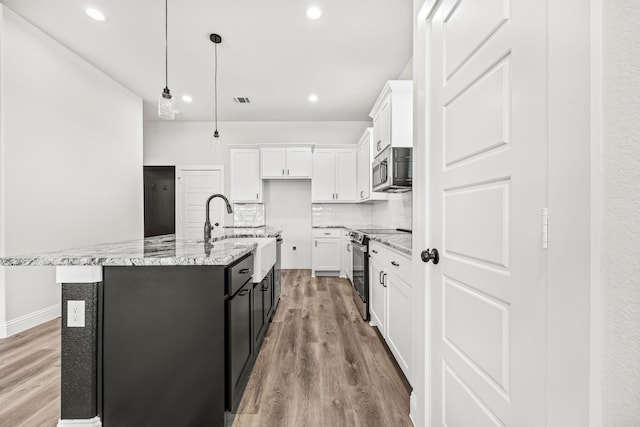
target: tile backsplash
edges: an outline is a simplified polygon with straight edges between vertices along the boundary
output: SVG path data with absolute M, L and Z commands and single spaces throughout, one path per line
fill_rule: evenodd
M 352 204 L 312 204 L 312 226 L 348 225 L 371 225 L 392 228 L 397 228 L 412 229 L 412 192 L 389 194 L 388 200 L 368 203 Z
M 412 229 L 412 191 L 402 193 L 390 193 L 387 201 L 383 202 L 377 202 L 372 204 L 371 222 L 376 225 L 385 226 L 389 226 L 389 228 L 395 228 Z
M 265 226 L 265 204 L 233 204 L 234 227 L 256 227 Z

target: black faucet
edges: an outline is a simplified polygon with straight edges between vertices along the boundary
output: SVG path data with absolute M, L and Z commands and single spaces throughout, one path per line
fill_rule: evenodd
M 206 243 L 211 237 L 211 232 L 212 228 L 209 217 L 209 206 L 212 199 L 218 197 L 223 199 L 226 205 L 227 212 L 230 214 L 234 212 L 228 200 L 224 195 L 220 194 L 215 194 L 208 197 L 206 204 L 206 220 L 204 226 L 204 238 Z

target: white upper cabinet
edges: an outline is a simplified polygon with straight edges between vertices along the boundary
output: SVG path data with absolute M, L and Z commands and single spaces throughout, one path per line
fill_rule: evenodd
M 372 128 L 366 128 L 358 142 L 357 157 L 357 201 L 362 202 L 373 200 L 388 200 L 387 193 L 377 192 L 372 192 L 372 162 L 375 156 L 372 141 Z
M 356 202 L 357 189 L 356 154 L 356 149 L 316 149 L 313 155 L 312 201 L 326 203 Z
M 310 147 L 271 147 L 267 148 L 261 148 L 261 175 L 262 179 L 310 179 L 312 174 L 312 155 Z
M 230 149 L 230 187 L 231 201 L 238 203 L 262 203 L 262 181 L 260 175 L 260 149 Z
M 373 120 L 373 150 L 376 155 L 389 146 L 398 147 L 413 147 L 413 82 L 410 80 L 396 80 L 387 82 L 370 112 L 370 116 Z

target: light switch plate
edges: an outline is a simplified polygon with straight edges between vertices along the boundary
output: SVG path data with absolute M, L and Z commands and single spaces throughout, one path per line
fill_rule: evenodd
M 67 327 L 85 327 L 85 301 L 81 300 L 69 300 L 67 308 Z

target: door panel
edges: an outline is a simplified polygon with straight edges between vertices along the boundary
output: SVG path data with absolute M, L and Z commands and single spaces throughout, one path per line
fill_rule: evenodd
M 501 26 L 505 24 L 509 18 L 509 0 L 486 0 L 482 1 L 462 0 L 447 0 L 443 2 L 444 26 L 444 63 L 448 80 L 480 47 L 488 41 L 493 34 L 499 30 Z
M 213 194 L 224 192 L 223 175 L 222 170 L 213 168 L 209 170 L 203 169 L 181 169 L 179 173 L 180 191 L 180 232 L 187 236 L 196 237 L 202 237 L 205 220 L 205 204 L 208 197 Z M 211 224 L 219 223 L 221 227 L 224 225 L 225 217 L 224 203 L 220 200 L 215 199 L 211 201 L 210 212 Z
M 426 264 L 426 272 L 431 284 L 432 356 L 432 413 L 434 425 L 459 426 L 539 426 L 545 424 L 545 319 L 546 255 L 540 244 L 540 213 L 546 202 L 546 3 L 521 0 L 445 1 L 427 18 L 431 33 L 427 42 L 429 105 L 429 171 L 427 175 L 430 219 L 426 241 L 441 252 L 439 265 Z

